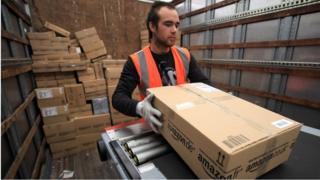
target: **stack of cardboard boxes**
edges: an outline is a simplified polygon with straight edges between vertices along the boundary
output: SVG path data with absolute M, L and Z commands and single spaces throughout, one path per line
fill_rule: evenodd
M 44 124 L 43 128 L 52 153 L 54 158 L 58 158 L 79 152 L 83 150 L 96 147 L 96 143 L 105 127 L 110 126 L 111 122 L 109 112 L 107 96 L 107 87 L 101 60 L 92 63 L 94 58 L 99 58 L 106 54 L 104 45 L 101 40 L 97 51 L 85 42 L 93 42 L 81 35 L 81 31 L 77 32 L 79 38 L 70 40 L 70 32 L 50 23 L 46 23 L 44 27 L 53 31 L 45 32 L 36 32 L 28 33 L 28 37 L 31 43 L 33 54 L 33 69 L 38 88 L 36 91 L 38 102 Z M 94 38 L 98 37 L 94 28 L 89 28 L 95 32 Z M 80 45 L 85 52 L 81 53 Z M 104 49 L 103 53 L 98 49 Z M 62 35 L 66 37 L 56 37 Z
M 42 115 L 44 124 L 43 128 L 46 136 L 47 141 L 49 144 L 54 158 L 57 158 L 82 151 L 82 150 L 94 148 L 97 140 L 100 139 L 100 135 L 106 126 L 110 125 L 110 118 L 108 113 L 102 114 L 92 115 L 91 105 L 86 103 L 82 85 L 66 85 L 65 87 L 43 88 L 36 89 L 36 93 L 39 107 Z

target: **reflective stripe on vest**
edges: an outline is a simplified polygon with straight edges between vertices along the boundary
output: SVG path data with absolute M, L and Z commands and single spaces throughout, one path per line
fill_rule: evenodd
M 140 92 L 141 100 L 145 97 L 146 93 L 146 89 L 154 87 L 158 87 L 162 86 L 162 82 L 160 74 L 159 74 L 157 66 L 153 57 L 149 45 L 140 51 L 131 55 L 130 56 L 134 64 L 139 76 L 140 80 L 139 88 Z M 184 48 L 178 47 L 173 46 L 171 49 L 173 56 L 175 64 L 176 75 L 177 79 L 177 84 L 182 84 L 187 82 L 187 78 L 189 69 L 190 54 L 188 50 Z

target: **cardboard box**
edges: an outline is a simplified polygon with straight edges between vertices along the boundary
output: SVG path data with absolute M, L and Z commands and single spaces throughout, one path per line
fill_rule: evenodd
M 202 83 L 195 83 L 176 86 L 170 86 L 148 89 L 148 92 L 155 95 L 154 102 L 154 106 L 162 112 L 161 121 L 163 121 L 163 126 L 159 131 L 163 136 L 199 178 L 249 178 L 247 179 L 256 178 L 287 160 L 299 133 L 301 124 L 280 115 Z
M 49 125 L 59 123 L 68 122 L 69 120 L 69 114 L 65 114 L 61 115 L 53 116 L 43 117 L 43 121 L 45 125 Z
M 86 99 L 87 100 L 93 100 L 93 99 L 105 97 L 107 94 L 107 93 L 106 89 L 102 89 L 104 90 L 96 90 L 92 92 L 85 93 Z
M 60 80 L 56 80 L 58 84 L 58 86 L 63 86 L 67 85 L 74 84 L 76 83 L 76 79 L 62 79 Z
M 54 75 L 56 80 L 71 79 L 75 79 L 75 75 L 74 72 L 58 72 L 60 73 L 55 73 Z
M 54 36 L 55 38 L 55 33 L 51 31 L 47 32 L 28 32 L 27 34 L 27 38 L 28 36 L 29 40 L 49 40 L 53 38 Z
M 85 29 L 84 29 L 80 31 L 76 32 L 75 33 L 76 38 L 78 39 L 82 39 L 89 36 L 96 35 L 97 33 L 96 29 L 93 27 Z
M 34 73 L 40 73 L 55 72 L 59 72 L 60 70 L 60 68 L 59 63 L 33 63 L 32 65 L 32 69 Z
M 68 105 L 63 105 L 61 106 L 56 106 L 48 107 L 40 108 L 41 113 L 42 117 L 49 117 L 63 115 L 67 115 L 69 114 Z
M 86 38 L 80 39 L 78 40 L 81 46 L 83 47 L 83 46 L 97 42 L 101 40 L 97 34 L 87 37 L 84 37 Z
M 84 81 L 83 80 L 83 84 L 85 92 L 85 93 L 89 93 L 97 91 L 106 90 L 106 81 L 103 79 L 98 80 Z
M 66 100 L 64 91 L 63 87 L 55 87 L 53 88 L 41 88 L 35 89 L 38 105 L 41 108 L 45 107 L 49 107 L 56 106 L 65 105 L 67 101 Z
M 108 81 L 111 80 L 116 80 L 120 78 L 122 70 L 122 67 L 109 67 L 107 68 L 106 69 L 106 77 Z
M 58 86 L 58 82 L 55 80 L 43 80 L 39 81 L 41 80 L 36 80 L 37 88 L 45 88 L 56 87 Z
M 67 101 L 70 106 L 78 106 L 85 105 L 86 103 L 85 95 L 83 85 L 81 84 L 72 84 L 70 85 L 65 85 L 64 88 Z
M 78 136 L 79 135 L 90 133 L 99 133 L 103 132 L 105 127 L 108 126 L 110 126 L 110 118 L 109 114 L 100 114 L 98 115 L 92 115 L 79 117 L 73 118 L 73 121 L 75 125 L 77 132 Z
M 116 59 L 118 60 L 114 59 L 110 60 L 110 59 L 108 60 L 104 60 L 102 61 L 104 68 L 113 67 L 123 68 L 123 66 L 127 61 L 128 60 L 122 59 Z
M 46 136 L 46 139 L 49 144 L 68 140 L 76 138 L 77 132 L 73 121 L 69 121 L 67 122 L 52 124 L 43 126 L 44 132 Z
M 54 159 L 60 158 L 66 156 L 74 154 L 87 150 L 96 148 L 96 143 L 100 138 L 101 140 L 101 133 L 91 133 L 89 134 L 78 136 L 74 139 L 72 140 L 55 143 L 50 144 L 50 148 Z
M 44 25 L 45 28 L 46 26 L 46 28 L 55 32 L 63 36 L 68 37 L 70 36 L 70 32 L 58 26 L 48 22 L 47 20 Z
M 93 42 L 91 42 L 86 44 L 82 44 L 82 47 L 85 53 L 88 53 L 93 51 L 96 50 L 100 49 L 105 47 L 104 42 L 101 40 Z
M 102 63 L 96 62 L 97 63 L 93 63 L 95 73 L 96 79 L 104 79 L 104 75 Z
M 52 73 L 37 73 L 39 74 L 35 74 L 35 80 L 38 81 L 44 81 L 51 80 L 55 80 L 55 75 Z
M 77 71 L 77 76 L 79 81 L 82 82 L 86 81 L 95 80 L 96 78 L 94 69 L 90 67 L 85 68 L 87 69 L 81 71 Z
M 104 47 L 101 48 L 96 50 L 86 53 L 86 57 L 89 59 L 93 59 L 99 57 L 103 55 L 106 55 L 107 53 L 106 48 Z
M 92 115 L 92 109 L 91 104 L 84 104 L 86 105 L 76 106 L 69 106 L 69 113 L 70 111 L 69 117 L 72 118 L 84 116 L 87 116 Z
M 72 61 L 68 60 L 64 60 L 64 61 L 60 63 L 60 70 L 63 72 L 69 71 L 73 71 L 86 70 L 87 66 L 86 62 L 78 60 Z

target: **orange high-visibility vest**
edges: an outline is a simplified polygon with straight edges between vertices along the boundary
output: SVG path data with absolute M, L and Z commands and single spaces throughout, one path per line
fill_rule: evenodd
M 142 100 L 146 95 L 146 89 L 156 87 L 162 86 L 162 80 L 156 64 L 151 52 L 150 46 L 146 46 L 141 50 L 131 55 L 130 56 L 134 64 L 139 76 L 140 80 L 140 84 L 138 85 L 140 94 Z M 174 46 L 170 48 L 173 55 L 175 65 L 176 77 L 176 83 L 177 85 L 186 83 L 189 69 L 190 55 L 189 51 L 187 49 L 180 47 Z

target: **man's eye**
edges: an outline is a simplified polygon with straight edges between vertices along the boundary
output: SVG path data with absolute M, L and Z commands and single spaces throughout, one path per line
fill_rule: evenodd
M 172 23 L 165 23 L 165 26 L 169 27 L 172 26 Z

